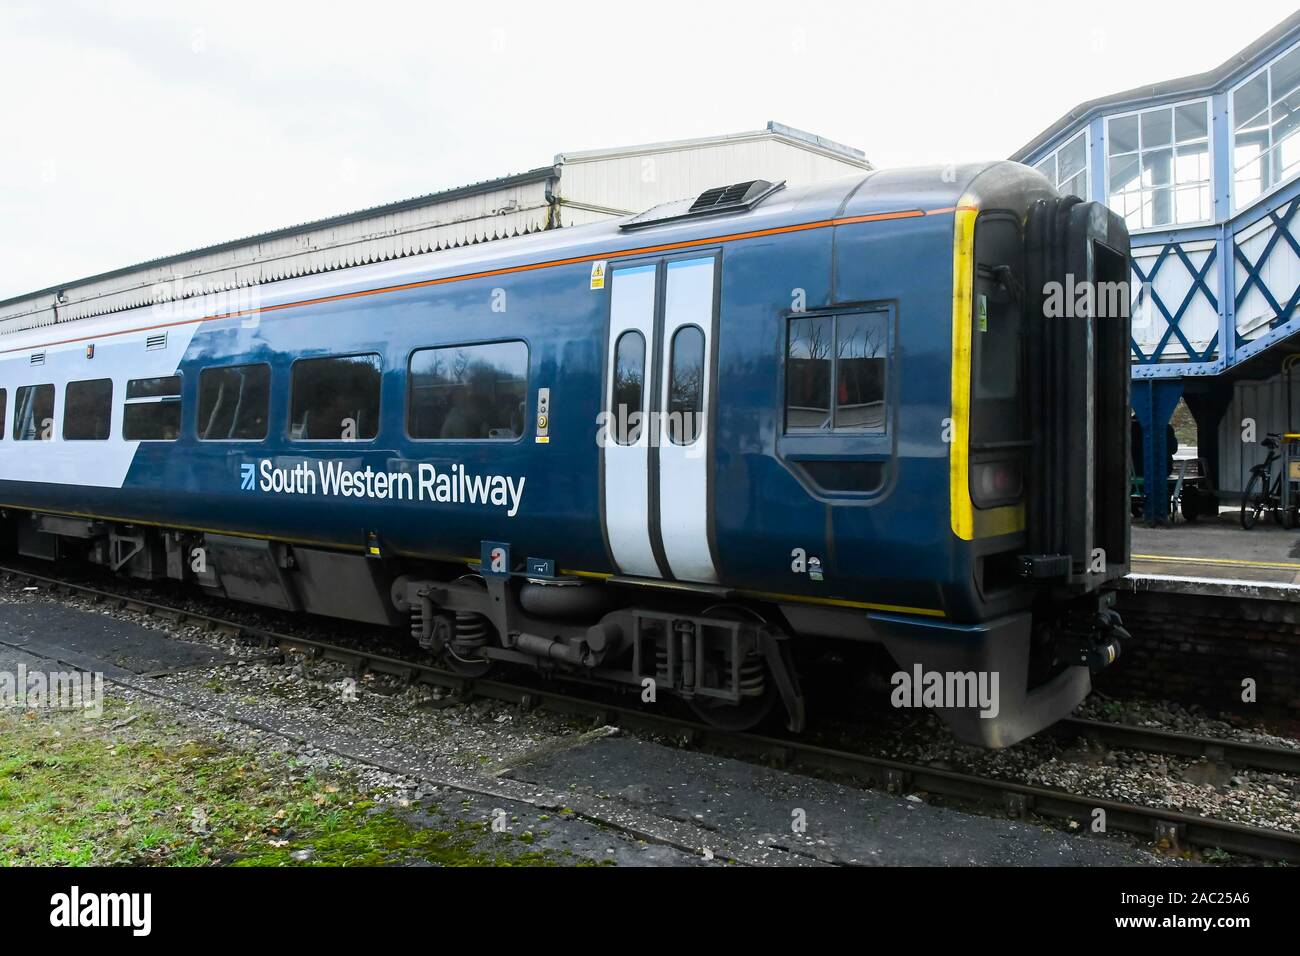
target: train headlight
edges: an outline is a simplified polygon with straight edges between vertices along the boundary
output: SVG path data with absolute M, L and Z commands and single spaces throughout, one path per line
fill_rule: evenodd
M 971 472 L 971 493 L 974 504 L 978 507 L 986 507 L 1016 500 L 1021 497 L 1023 489 L 1023 476 L 1021 462 L 1013 459 L 988 462 L 979 462 L 972 465 Z

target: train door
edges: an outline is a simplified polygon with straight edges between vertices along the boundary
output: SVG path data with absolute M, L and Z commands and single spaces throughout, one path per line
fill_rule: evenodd
M 714 384 L 714 345 L 718 271 L 716 255 L 694 256 L 618 265 L 611 270 L 610 325 L 605 375 L 605 426 L 601 431 L 603 478 L 602 509 L 611 558 L 621 574 L 708 583 L 718 580 L 710 535 L 710 415 Z

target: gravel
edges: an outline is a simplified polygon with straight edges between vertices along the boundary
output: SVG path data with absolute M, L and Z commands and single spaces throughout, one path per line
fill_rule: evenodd
M 267 661 L 267 651 L 225 633 L 95 603 L 80 594 L 53 596 L 12 582 L 0 582 L 0 601 L 57 601 L 103 614 L 118 616 L 191 642 L 219 648 L 236 659 L 228 663 L 182 671 L 159 679 L 166 684 L 195 686 L 243 698 L 301 719 L 319 715 L 378 740 L 423 747 L 437 765 L 490 772 L 506 768 L 536 749 L 557 746 L 587 729 L 568 718 L 481 699 L 466 703 L 440 689 L 371 673 L 354 682 L 345 664 L 287 656 L 281 662 Z M 997 752 L 956 743 L 936 715 L 879 710 L 849 725 L 829 724 L 819 735 L 828 743 L 892 759 L 979 774 L 1247 824 L 1300 832 L 1300 779 L 1286 775 L 1218 765 L 1208 761 L 1104 748 L 1045 734 Z M 1094 693 L 1076 716 L 1273 746 L 1300 748 L 1300 740 L 1265 725 L 1163 701 L 1112 700 Z M 397 656 L 409 656 L 413 648 L 379 629 L 296 618 L 121 581 L 105 588 L 246 624 Z M 397 786 L 397 800 L 420 800 L 419 786 Z
M 1078 794 L 1228 820 L 1244 824 L 1300 832 L 1300 781 L 1294 776 L 1217 764 L 1206 760 L 1095 746 L 1086 741 L 1042 734 L 1003 750 L 986 750 L 955 742 L 936 715 L 883 714 L 864 739 L 859 733 L 852 743 L 864 752 L 901 761 L 1055 788 Z M 1276 746 L 1298 747 L 1297 741 L 1262 728 L 1237 726 L 1228 718 L 1206 715 L 1166 702 L 1105 700 L 1093 695 L 1076 716 Z

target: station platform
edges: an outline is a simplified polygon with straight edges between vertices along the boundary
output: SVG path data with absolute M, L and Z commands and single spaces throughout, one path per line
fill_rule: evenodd
M 1131 581 L 1136 589 L 1262 597 L 1300 602 L 1300 530 L 1287 530 L 1265 515 L 1254 528 L 1245 531 L 1240 525 L 1240 510 L 1224 508 L 1216 518 L 1205 517 L 1192 524 L 1184 522 L 1162 527 L 1147 527 L 1133 523 L 1131 543 Z

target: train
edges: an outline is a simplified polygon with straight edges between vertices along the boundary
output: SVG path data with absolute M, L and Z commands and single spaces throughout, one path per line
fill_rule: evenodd
M 631 216 L 267 283 L 237 304 L 215 293 L 0 335 L 0 503 L 6 547 L 28 559 L 96 564 L 137 579 L 179 581 L 231 600 L 399 630 L 467 680 L 509 664 L 625 690 L 648 702 L 680 701 L 712 725 L 740 731 L 770 719 L 802 731 L 809 711 L 799 662 L 803 648 L 874 643 L 906 674 L 959 690 L 970 675 L 996 675 L 996 707 L 939 694 L 929 702 L 960 741 L 1007 747 L 1065 717 L 1089 693 L 1093 674 L 1116 658 L 1124 630 L 1112 604 L 1129 562 L 1129 323 L 1126 296 L 1059 297 L 1059 289 L 1128 288 L 1130 247 L 1123 221 L 1101 204 L 1061 195 L 1034 169 L 1005 162 L 877 171 L 803 186 L 760 180 L 729 184 Z

